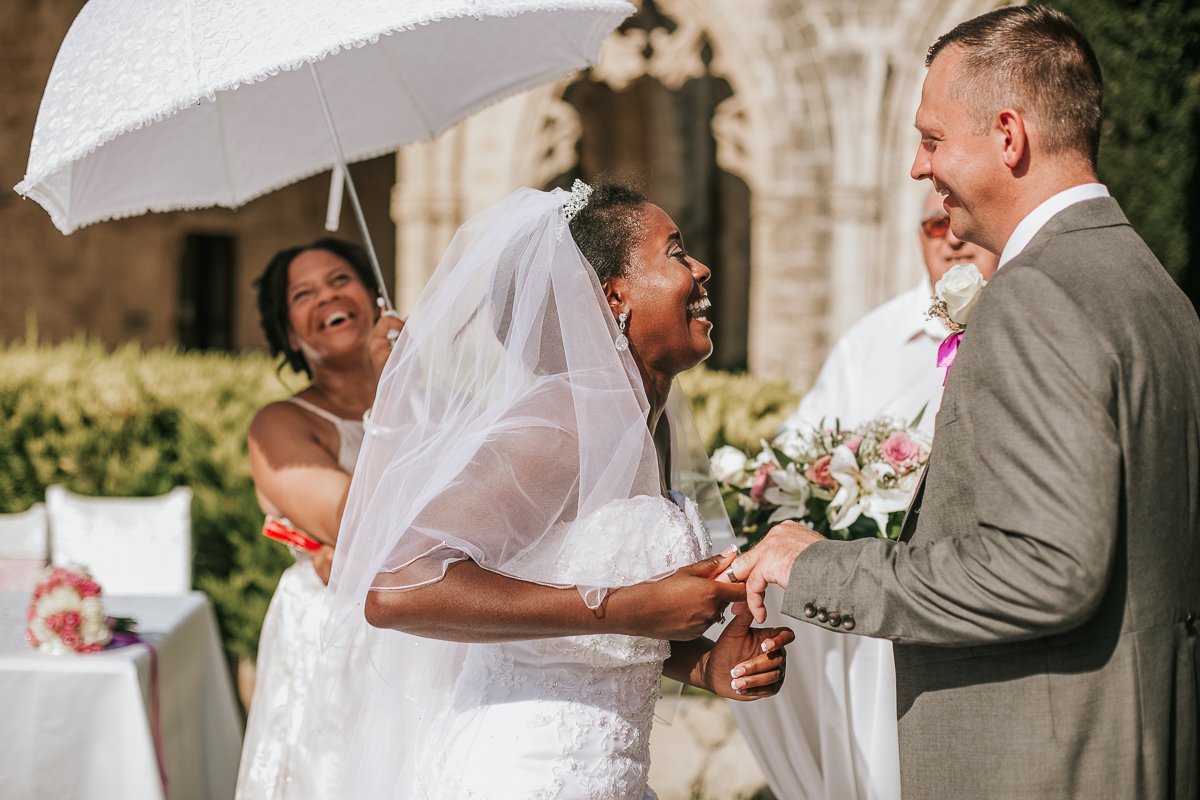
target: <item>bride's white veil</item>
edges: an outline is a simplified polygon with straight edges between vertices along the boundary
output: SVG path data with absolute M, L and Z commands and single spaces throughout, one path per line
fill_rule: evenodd
M 630 583 L 628 564 L 611 557 L 613 548 L 596 545 L 597 558 L 558 572 L 545 570 L 547 548 L 579 548 L 573 523 L 601 512 L 612 501 L 661 494 L 658 460 L 647 424 L 648 404 L 633 356 L 612 346 L 617 330 L 598 280 L 569 233 L 563 205 L 582 202 L 586 194 L 522 189 L 473 218 L 459 230 L 411 315 L 383 372 L 343 516 L 327 604 L 322 646 L 302 732 L 313 760 L 344 760 L 344 782 L 336 787 L 303 787 L 319 796 L 414 798 L 413 767 L 422 760 L 423 730 L 449 700 L 467 645 L 372 629 L 364 622 L 363 605 L 369 590 L 402 591 L 440 580 L 451 563 L 465 558 L 501 574 L 555 586 L 576 587 L 587 606 L 598 607 L 609 589 Z M 671 413 L 673 487 L 692 493 L 715 521 L 725 519 L 685 404 L 678 396 Z M 541 567 L 526 566 L 534 549 Z

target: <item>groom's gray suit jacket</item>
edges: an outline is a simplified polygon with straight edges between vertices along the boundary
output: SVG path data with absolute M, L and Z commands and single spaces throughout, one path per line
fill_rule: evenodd
M 902 780 L 905 798 L 1196 798 L 1198 793 L 1197 630 L 1200 625 L 1200 324 L 1194 310 L 1109 197 L 1077 203 L 1055 216 L 1020 254 L 996 274 L 974 310 L 948 380 L 926 476 L 907 518 L 901 543 L 878 540 L 818 543 L 796 559 L 783 611 L 804 621 L 895 641 Z

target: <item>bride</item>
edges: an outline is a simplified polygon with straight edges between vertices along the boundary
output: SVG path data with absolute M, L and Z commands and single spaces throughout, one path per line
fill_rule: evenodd
M 736 700 L 774 695 L 783 678 L 787 628 L 752 629 L 745 605 L 715 642 L 701 636 L 731 602 L 744 600 L 744 587 L 718 581 L 734 551 L 714 556 L 702 516 L 719 519 L 723 512 L 682 396 L 670 390 L 675 376 L 710 355 L 706 266 L 687 256 L 679 230 L 661 209 L 626 188 L 577 184 L 573 192 L 520 190 L 462 226 L 409 320 L 384 371 L 349 495 L 333 569 L 331 607 L 307 726 L 349 759 L 342 796 L 377 798 L 654 798 L 647 785 L 649 733 L 662 674 Z M 365 699 L 349 707 L 336 688 L 351 671 L 366 684 Z

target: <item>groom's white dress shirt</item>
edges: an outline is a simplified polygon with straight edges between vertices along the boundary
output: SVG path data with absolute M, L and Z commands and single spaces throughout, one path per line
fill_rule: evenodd
M 931 303 L 932 288 L 926 276 L 920 283 L 873 310 L 848 330 L 830 352 L 814 384 L 797 409 L 784 423 L 785 428 L 824 423 L 831 427 L 836 417 L 844 428 L 851 428 L 883 413 L 895 415 L 910 421 L 927 405 L 920 427 L 923 432 L 932 434 L 935 414 L 940 404 L 944 371 L 936 368 L 937 349 L 949 332 L 939 320 L 926 321 L 924 316 Z
M 1098 183 L 1088 183 L 1071 187 L 1050 197 L 1030 212 L 1016 227 L 1004 247 L 999 260 L 999 268 L 1003 266 L 1021 253 L 1038 232 L 1057 214 L 1072 205 L 1090 199 L 1110 196 L 1105 185 Z

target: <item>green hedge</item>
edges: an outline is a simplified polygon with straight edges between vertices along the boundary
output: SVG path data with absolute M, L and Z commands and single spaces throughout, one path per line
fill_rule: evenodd
M 291 559 L 286 549 L 257 535 L 261 520 L 249 475 L 244 433 L 256 408 L 289 392 L 264 356 L 192 354 L 169 349 L 147 350 L 128 345 L 110 353 L 96 343 L 74 341 L 55 346 L 12 344 L 0 349 L 0 512 L 18 512 L 44 497 L 45 487 L 58 483 L 85 495 L 151 496 L 185 484 L 193 489 L 194 584 L 213 597 L 229 652 L 253 656 L 263 615 L 280 571 Z
M 1126 0 L 1049 0 L 1044 3 L 1070 14 L 1089 38 L 1100 61 L 1105 82 L 1104 116 L 1098 169 L 1101 180 L 1108 185 L 1132 223 L 1172 276 L 1190 292 L 1193 303 L 1200 307 L 1200 5 L 1193 0 L 1157 0 L 1143 3 Z
M 757 451 L 763 438 L 771 438 L 799 402 L 799 397 L 785 380 L 765 380 L 743 373 L 726 373 L 701 367 L 683 374 L 680 378 L 681 387 L 690 399 L 698 427 L 709 453 L 719 446 L 729 445 L 749 451 Z
M 213 598 L 228 652 L 236 656 L 254 657 L 262 619 L 279 575 L 291 560 L 285 548 L 258 535 L 262 517 L 254 497 L 245 445 L 246 429 L 256 409 L 301 387 L 294 377 L 287 387 L 264 354 L 214 355 L 125 346 L 110 353 L 98 344 L 75 340 L 54 346 L 18 343 L 0 347 L 0 512 L 18 512 L 43 499 L 46 486 L 58 483 L 86 495 L 144 496 L 161 494 L 180 484 L 193 489 L 194 584 Z M 696 405 L 698 422 L 707 443 L 755 447 L 760 436 L 769 436 L 796 401 L 786 384 L 701 370 L 683 376 L 683 386 Z

